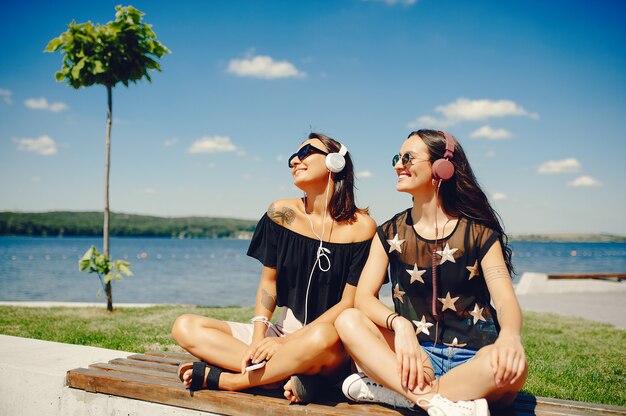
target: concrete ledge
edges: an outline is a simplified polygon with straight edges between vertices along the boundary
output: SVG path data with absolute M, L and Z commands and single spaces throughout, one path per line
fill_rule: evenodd
M 517 295 L 533 294 L 564 293 L 588 293 L 592 292 L 596 293 L 609 292 L 626 292 L 626 281 L 607 281 L 595 279 L 548 279 L 547 274 L 541 273 L 533 273 L 525 272 L 522 276 L 515 289 Z
M 86 367 L 97 362 L 104 362 L 117 358 L 126 357 L 132 353 L 127 352 L 66 344 L 0 335 L 0 415 L 18 415 L 23 416 L 38 415 L 86 416 L 113 415 L 189 416 L 212 415 L 208 413 L 101 394 L 95 394 L 66 387 L 65 380 L 67 371 L 74 368 Z

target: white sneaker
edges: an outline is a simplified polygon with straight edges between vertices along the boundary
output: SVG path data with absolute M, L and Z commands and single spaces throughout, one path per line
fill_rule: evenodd
M 428 404 L 427 412 L 429 416 L 488 416 L 490 415 L 487 402 L 485 399 L 481 399 L 470 401 L 463 401 L 453 402 L 437 394 L 431 400 L 424 399 L 420 399 Z M 420 401 L 417 402 L 421 405 Z
M 395 407 L 411 409 L 416 405 L 413 402 L 400 394 L 393 391 L 374 381 L 361 372 L 350 375 L 345 379 L 342 386 L 342 390 L 345 396 L 349 399 L 356 402 L 364 402 L 383 403 Z

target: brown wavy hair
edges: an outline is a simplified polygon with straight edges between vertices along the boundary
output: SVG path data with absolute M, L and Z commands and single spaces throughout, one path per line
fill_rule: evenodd
M 512 277 L 515 272 L 512 262 L 512 250 L 509 244 L 509 239 L 504 229 L 501 217 L 492 207 L 486 195 L 479 185 L 463 149 L 455 137 L 454 156 L 450 159 L 455 169 L 452 179 L 442 182 L 439 192 L 442 203 L 442 207 L 447 214 L 457 217 L 462 216 L 469 218 L 494 230 L 500 234 L 499 239 L 503 248 L 504 259 L 509 272 Z M 441 132 L 435 130 L 421 129 L 410 133 L 408 139 L 415 135 L 419 136 L 426 145 L 429 151 L 431 164 L 437 160 L 444 157 L 446 142 L 445 138 Z
M 334 191 L 329 202 L 330 214 L 333 219 L 338 222 L 347 221 L 352 222 L 357 219 L 356 213 L 361 213 L 368 214 L 368 209 L 361 209 L 356 206 L 354 191 L 355 187 L 354 182 L 354 168 L 350 153 L 348 151 L 345 156 L 345 165 L 341 172 L 334 173 L 331 175 L 334 185 Z M 307 139 L 319 139 L 330 152 L 340 152 L 341 144 L 334 139 L 320 133 L 311 132 Z

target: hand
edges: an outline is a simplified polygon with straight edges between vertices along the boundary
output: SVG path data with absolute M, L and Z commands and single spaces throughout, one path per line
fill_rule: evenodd
M 525 353 L 519 335 L 515 334 L 509 334 L 501 333 L 497 339 L 492 350 L 491 357 L 491 365 L 495 378 L 495 382 L 498 387 L 502 387 L 508 384 L 514 384 L 523 374 L 527 364 Z
M 425 386 L 424 368 L 420 356 L 420 347 L 412 324 L 405 318 L 398 316 L 393 323 L 393 328 L 395 332 L 395 349 L 397 360 L 397 371 L 403 388 L 413 391 L 417 386 L 422 391 Z
M 242 374 L 245 373 L 245 369 L 249 364 L 250 362 L 257 363 L 265 360 L 266 361 L 270 360 L 283 344 L 283 339 L 279 337 L 267 337 L 257 342 L 253 342 L 251 346 L 246 350 L 242 358 Z

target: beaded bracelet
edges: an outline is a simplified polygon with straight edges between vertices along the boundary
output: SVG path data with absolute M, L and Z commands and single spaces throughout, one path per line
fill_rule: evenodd
M 270 323 L 268 318 L 264 316 L 254 316 L 250 321 L 251 323 L 260 322 L 264 323 L 265 325 L 269 327 Z
M 386 319 L 386 328 L 391 331 L 393 331 L 392 327 L 391 326 L 394 318 L 395 319 L 398 315 L 399 317 L 399 314 L 394 312 L 394 313 L 389 314 Z M 391 321 L 390 323 L 390 319 L 391 317 Z

